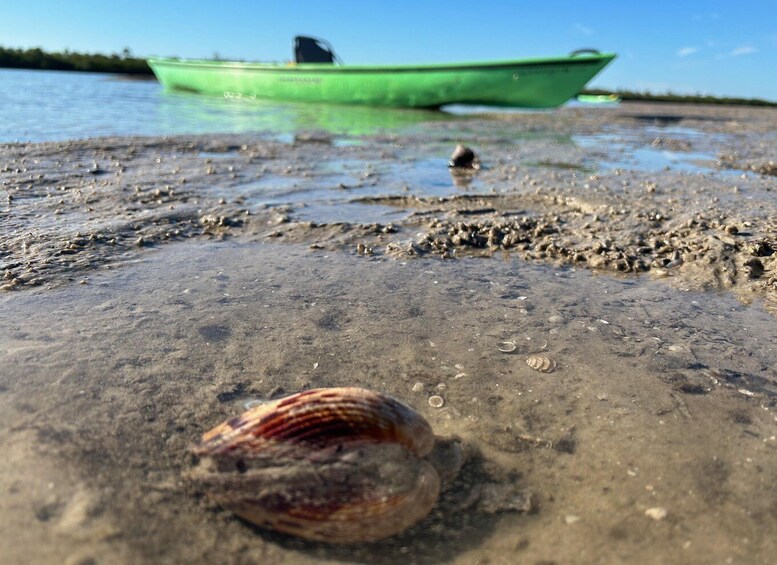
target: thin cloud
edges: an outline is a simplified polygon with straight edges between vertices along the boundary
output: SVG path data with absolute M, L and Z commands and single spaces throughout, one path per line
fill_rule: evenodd
M 730 56 L 740 56 L 752 54 L 758 51 L 755 47 L 749 46 L 742 46 L 736 48 L 730 52 Z
M 593 35 L 594 31 L 591 28 L 580 23 L 576 23 L 575 25 L 575 29 L 580 33 L 584 35 L 589 35 L 587 36 Z
M 725 53 L 721 53 L 715 56 L 715 59 L 721 60 L 733 57 L 738 57 L 750 55 L 758 52 L 759 50 L 755 47 L 749 45 L 746 45 L 735 48 L 730 51 Z
M 677 56 L 680 57 L 686 57 L 695 53 L 699 50 L 695 47 L 683 47 L 677 51 Z

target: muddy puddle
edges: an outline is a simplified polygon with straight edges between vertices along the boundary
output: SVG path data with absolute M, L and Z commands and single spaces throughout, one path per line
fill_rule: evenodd
M 636 169 L 654 172 L 664 170 L 674 170 L 687 173 L 708 173 L 717 170 L 717 155 L 711 153 L 693 152 L 691 143 L 687 139 L 695 139 L 701 132 L 683 131 L 682 137 L 655 137 L 647 147 L 642 143 L 635 143 L 636 140 L 629 140 L 617 135 L 581 136 L 574 141 L 585 147 L 600 147 L 605 144 L 608 148 L 607 155 L 603 155 L 601 159 L 590 166 L 604 170 L 621 169 Z
M 0 515 L 5 535 L 0 549 L 7 563 L 137 563 L 222 562 L 355 563 L 680 562 L 768 563 L 777 550 L 776 415 L 777 320 L 759 308 L 744 306 L 729 296 L 677 291 L 659 281 L 597 276 L 587 270 L 547 268 L 513 258 L 395 261 L 277 244 L 188 242 L 150 252 L 138 263 L 92 276 L 86 285 L 2 295 L 0 405 L 3 486 Z M 385 542 L 340 547 L 302 541 L 252 527 L 212 504 L 185 479 L 195 463 L 186 450 L 210 427 L 242 412 L 247 401 L 274 398 L 308 388 L 353 385 L 387 392 L 406 401 L 426 416 L 439 436 L 460 436 L 475 452 L 426 521 Z M 544 356 L 553 364 L 550 372 L 537 371 L 526 363 L 531 356 Z

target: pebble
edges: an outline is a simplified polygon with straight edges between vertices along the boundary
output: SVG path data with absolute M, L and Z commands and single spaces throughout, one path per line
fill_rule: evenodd
M 478 168 L 476 160 L 476 156 L 474 152 L 471 148 L 458 144 L 451 155 L 448 165 L 451 168 Z
M 662 507 L 652 507 L 645 510 L 645 515 L 657 521 L 663 520 L 667 515 L 667 510 Z
M 415 392 L 420 392 L 424 390 L 425 386 L 422 382 L 416 382 L 412 387 L 412 391 Z

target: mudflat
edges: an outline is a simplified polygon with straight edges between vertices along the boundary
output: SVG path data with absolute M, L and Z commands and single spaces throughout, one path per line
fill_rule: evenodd
M 275 562 L 496 563 L 529 562 L 768 563 L 777 549 L 777 375 L 777 220 L 776 111 L 769 109 L 624 103 L 615 108 L 565 108 L 555 112 L 462 116 L 377 135 L 346 138 L 312 130 L 288 139 L 256 135 L 107 139 L 0 146 L 0 171 L 5 191 L 1 214 L 0 425 L 3 539 L 0 550 L 13 563 Z M 428 518 L 401 535 L 373 544 L 328 546 L 260 530 L 217 508 L 187 477 L 196 463 L 188 451 L 204 431 L 243 411 L 246 404 L 320 386 L 360 386 L 390 393 L 420 410 L 440 436 L 460 436 L 472 454 Z M 447 157 L 458 142 L 477 152 L 480 170 L 449 171 Z

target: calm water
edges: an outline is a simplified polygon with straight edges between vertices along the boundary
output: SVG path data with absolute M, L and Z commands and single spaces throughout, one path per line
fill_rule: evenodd
M 276 134 L 291 134 L 300 130 L 323 130 L 336 134 L 363 135 L 437 119 L 451 119 L 451 114 L 412 110 L 394 110 L 233 100 L 182 93 L 165 92 L 156 80 L 133 80 L 106 74 L 0 69 L 0 142 L 61 140 L 114 135 L 163 135 L 219 132 L 223 133 L 268 132 Z

